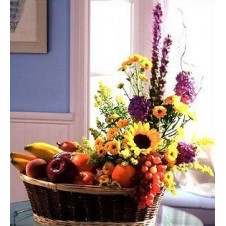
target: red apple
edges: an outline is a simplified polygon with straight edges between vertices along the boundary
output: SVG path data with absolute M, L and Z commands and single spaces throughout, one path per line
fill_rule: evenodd
M 29 161 L 26 166 L 25 171 L 27 176 L 38 179 L 38 178 L 42 178 L 46 176 L 46 170 L 47 162 L 45 160 L 38 158 L 36 158 L 36 159 Z
M 65 141 L 61 143 L 57 142 L 57 144 L 61 150 L 65 151 L 66 152 L 76 152 L 78 149 L 78 145 L 75 144 L 77 143 L 70 141 Z
M 67 152 L 64 152 L 57 154 L 53 157 L 55 158 L 59 157 L 60 158 L 66 158 L 71 159 L 72 155 L 71 157 L 71 153 Z
M 93 169 L 93 165 L 89 164 L 88 163 L 90 159 L 90 155 L 88 154 L 81 153 L 77 153 L 73 156 L 72 157 L 71 161 L 74 163 L 77 168 L 79 172 L 87 171 L 91 172 Z
M 79 172 L 79 174 L 75 176 L 74 183 L 77 184 L 86 185 L 90 185 L 94 184 L 94 179 L 95 177 L 93 173 L 86 171 L 84 172 Z
M 71 160 L 65 157 L 59 158 L 61 157 L 55 157 L 57 158 L 53 158 L 48 164 L 46 170 L 46 172 L 48 180 L 54 183 L 72 183 L 77 172 L 76 166 L 71 162 Z

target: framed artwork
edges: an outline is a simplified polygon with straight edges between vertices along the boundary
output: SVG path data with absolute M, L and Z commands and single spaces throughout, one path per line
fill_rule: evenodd
M 47 53 L 47 0 L 11 0 L 10 5 L 10 12 L 11 10 L 10 17 L 11 15 L 10 22 L 10 53 Z M 21 4 L 21 6 L 18 10 L 18 4 Z

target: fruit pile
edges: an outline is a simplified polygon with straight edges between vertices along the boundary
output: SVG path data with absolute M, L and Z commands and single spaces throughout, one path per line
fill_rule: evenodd
M 58 147 L 44 142 L 36 142 L 25 146 L 25 151 L 27 151 L 31 154 L 27 154 L 12 152 L 10 155 L 12 164 L 16 167 L 18 171 L 32 178 L 39 179 L 55 183 L 65 183 L 85 185 L 102 185 L 124 187 L 132 187 L 134 184 L 136 171 L 133 166 L 120 164 L 115 165 L 111 162 L 106 162 L 100 167 L 90 163 L 91 155 L 87 153 L 78 152 L 78 142 L 66 141 L 61 143 L 57 143 Z

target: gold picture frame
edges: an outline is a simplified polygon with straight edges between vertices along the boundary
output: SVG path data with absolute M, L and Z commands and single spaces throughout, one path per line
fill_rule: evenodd
M 47 53 L 47 0 L 26 0 L 24 6 L 23 12 L 21 18 L 15 31 L 16 32 L 10 33 L 10 53 Z

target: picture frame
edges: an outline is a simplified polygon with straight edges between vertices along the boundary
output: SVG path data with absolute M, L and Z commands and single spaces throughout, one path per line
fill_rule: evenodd
M 23 11 L 19 22 L 14 32 L 10 34 L 10 53 L 47 53 L 47 0 L 25 0 Z

